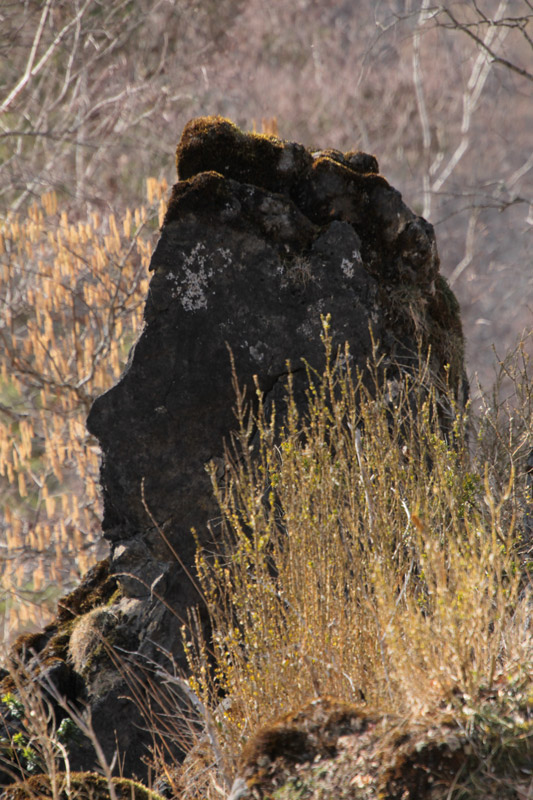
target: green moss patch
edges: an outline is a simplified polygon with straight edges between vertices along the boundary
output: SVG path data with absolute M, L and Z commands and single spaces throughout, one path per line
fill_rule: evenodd
M 10 669 L 18 670 L 21 663 L 25 664 L 36 654 L 39 658 L 39 668 L 43 669 L 52 666 L 57 662 L 67 662 L 69 654 L 69 643 L 75 621 L 93 609 L 107 604 L 119 598 L 120 592 L 116 578 L 109 574 L 109 562 L 107 559 L 98 563 L 90 570 L 77 588 L 59 601 L 57 618 L 40 632 L 20 635 L 11 649 L 9 659 Z M 0 682 L 2 692 L 16 691 L 16 685 L 9 671 Z M 65 664 L 65 670 L 69 665 Z
M 55 626 L 48 625 L 44 630 L 36 633 L 26 633 L 19 636 L 15 641 L 12 647 L 13 654 L 20 658 L 24 658 L 25 653 L 39 652 L 45 647 L 50 638 L 51 630 L 55 630 Z
M 371 172 L 362 173 L 336 157 L 332 158 L 327 151 L 322 151 L 314 161 L 311 169 L 301 175 L 293 194 L 298 207 L 316 224 L 325 225 L 335 219 L 350 222 L 364 241 L 379 240 L 380 222 L 377 218 L 372 199 L 373 194 L 376 190 L 381 191 L 390 189 L 388 182 L 383 176 Z
M 280 787 L 287 781 L 292 784 L 295 779 L 293 769 L 295 764 L 306 764 L 317 763 L 320 759 L 332 759 L 337 754 L 337 744 L 339 737 L 357 733 L 361 735 L 374 728 L 375 722 L 361 707 L 326 697 L 312 702 L 295 712 L 287 714 L 277 721 L 259 731 L 243 752 L 241 768 L 248 786 L 258 791 Z

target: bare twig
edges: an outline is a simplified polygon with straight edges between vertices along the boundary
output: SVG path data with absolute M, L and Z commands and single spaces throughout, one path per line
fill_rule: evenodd
M 413 36 L 413 53 L 412 57 L 413 69 L 413 78 L 422 132 L 422 138 L 424 154 L 425 167 L 422 178 L 423 184 L 423 194 L 424 202 L 422 215 L 429 220 L 431 212 L 431 199 L 429 163 L 431 138 L 428 114 L 424 94 L 420 61 L 420 44 L 421 30 L 427 16 L 429 0 L 423 0 L 417 24 Z
M 470 144 L 470 132 L 473 115 L 479 102 L 493 63 L 487 57 L 487 48 L 483 48 L 478 53 L 473 65 L 471 72 L 463 97 L 463 110 L 461 126 L 461 139 L 450 159 L 432 185 L 432 192 L 438 192 L 449 178 L 465 154 Z M 501 46 L 508 30 L 495 25 L 489 28 L 485 36 L 484 41 L 487 47 Z M 501 0 L 494 18 L 496 20 L 500 19 L 507 7 L 507 0 Z
M 479 47 L 484 54 L 489 56 L 494 63 L 498 63 L 530 81 L 533 81 L 533 73 L 521 67 L 498 54 L 493 46 L 494 37 L 494 32 L 499 29 L 500 31 L 505 28 L 518 27 L 518 25 L 509 25 L 508 21 L 501 18 L 499 12 L 502 5 L 506 6 L 508 3 L 500 4 L 498 11 L 493 19 L 489 20 L 485 17 L 484 21 L 489 23 L 491 27 L 483 39 L 472 30 L 472 26 L 457 19 L 448 7 L 441 7 L 440 11 L 446 15 L 450 21 L 450 23 L 443 25 L 463 32 L 473 40 Z M 522 27 L 521 29 L 529 42 L 530 40 Z
M 52 0 L 47 0 L 46 4 L 43 10 L 37 31 L 35 35 L 25 71 L 22 77 L 0 106 L 0 113 L 4 112 L 23 89 L 27 86 L 28 82 L 38 74 L 48 61 L 71 28 L 77 25 L 89 5 L 94 0 L 87 0 L 80 9 L 74 18 L 64 25 L 62 29 L 58 32 L 49 46 L 43 55 L 36 64 L 34 62 L 42 35 L 42 32 L 51 6 Z

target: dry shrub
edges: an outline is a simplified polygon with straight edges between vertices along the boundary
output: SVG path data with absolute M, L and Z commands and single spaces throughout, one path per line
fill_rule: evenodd
M 517 491 L 525 481 L 514 455 L 503 486 L 498 466 L 471 454 L 473 436 L 465 414 L 444 386 L 436 385 L 424 360 L 417 371 L 387 368 L 384 362 L 370 367 L 372 382 L 350 373 L 350 353 L 333 355 L 326 325 L 326 366 L 323 375 L 309 372 L 308 407 L 304 416 L 298 411 L 290 375 L 286 408 L 266 412 L 258 395 L 259 413 L 251 414 L 242 393 L 238 394 L 239 433 L 228 459 L 224 482 L 213 481 L 221 512 L 222 555 L 198 554 L 198 567 L 213 626 L 214 673 L 207 668 L 209 646 L 192 636 L 186 641 L 193 672 L 190 685 L 219 721 L 219 746 L 224 754 L 226 774 L 233 771 L 244 744 L 259 726 L 320 696 L 331 696 L 347 702 L 364 702 L 368 711 L 388 712 L 412 719 L 448 717 L 455 703 L 473 705 L 490 691 L 529 681 L 533 655 L 528 576 L 519 554 Z M 487 406 L 479 434 L 483 441 L 491 411 Z
M 98 446 L 85 429 L 85 417 L 94 398 L 113 384 L 122 371 L 129 348 L 140 330 L 148 280 L 147 270 L 155 235 L 164 212 L 166 184 L 148 179 L 148 201 L 118 220 L 111 214 L 100 216 L 96 212 L 79 221 L 60 211 L 55 193 L 46 194 L 23 215 L 10 214 L 0 224 L 0 301 L 3 309 L 0 324 L 0 493 L 4 510 L 0 598 L 5 636 L 22 627 L 43 620 L 43 606 L 79 578 L 97 558 L 100 521 L 97 500 Z
M 453 394 L 431 374 L 428 359 L 414 369 L 374 360 L 364 376 L 351 374 L 349 351 L 333 354 L 327 323 L 325 331 L 326 366 L 322 374 L 309 369 L 306 411 L 298 407 L 299 388 L 289 370 L 286 406 L 265 409 L 260 394 L 255 415 L 236 383 L 238 432 L 227 455 L 224 479 L 212 479 L 221 510 L 218 555 L 198 552 L 198 569 L 214 632 L 209 644 L 192 632 L 183 632 L 193 677 L 148 663 L 144 683 L 129 670 L 123 653 L 114 655 L 153 733 L 155 775 L 164 776 L 177 797 L 212 798 L 227 794 L 244 748 L 259 728 L 320 696 L 393 716 L 397 726 L 379 747 L 393 747 L 405 732 L 425 744 L 440 731 L 466 743 L 477 767 L 456 779 L 446 796 L 486 797 L 497 776 L 499 797 L 516 797 L 515 788 L 528 789 L 521 770 L 531 751 L 531 673 L 533 660 L 528 563 L 523 557 L 530 510 L 524 456 L 531 439 L 529 363 L 522 347 L 501 363 L 500 374 L 515 395 L 484 397 L 479 418 L 456 404 Z M 49 736 L 46 710 L 35 710 L 36 722 L 21 743 L 57 759 L 56 738 Z M 176 764 L 176 748 L 189 750 L 183 765 Z M 23 707 L 31 708 L 31 699 L 16 684 Z M 52 781 L 50 768 L 43 754 L 38 758 Z

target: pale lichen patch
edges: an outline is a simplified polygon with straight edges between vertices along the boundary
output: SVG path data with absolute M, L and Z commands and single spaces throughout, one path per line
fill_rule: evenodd
M 344 258 L 341 263 L 341 269 L 344 275 L 349 279 L 353 278 L 354 274 L 354 264 L 348 258 Z
M 343 258 L 341 265 L 341 269 L 346 278 L 350 279 L 354 277 L 355 271 L 355 267 L 362 264 L 362 260 L 360 252 L 357 250 L 353 250 L 352 257 L 353 261 L 347 258 Z
M 216 268 L 228 269 L 232 261 L 230 249 L 219 248 L 210 254 L 203 243 L 198 243 L 188 255 L 183 255 L 183 261 L 179 273 L 170 271 L 166 275 L 166 279 L 172 283 L 171 295 L 174 299 L 178 297 L 185 311 L 196 311 L 207 307 L 207 292 L 210 280 L 213 276 Z
M 262 342 L 257 342 L 256 346 L 250 346 L 249 349 L 250 354 L 254 360 L 260 363 L 264 360 L 264 353 L 260 350 L 264 350 L 265 346 Z

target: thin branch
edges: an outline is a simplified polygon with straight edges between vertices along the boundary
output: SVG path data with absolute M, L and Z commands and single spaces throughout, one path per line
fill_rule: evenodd
M 38 47 L 40 43 L 41 37 L 52 0 L 47 0 L 42 12 L 34 39 L 32 45 L 24 73 L 18 84 L 16 85 L 0 107 L 0 113 L 7 109 L 11 103 L 29 81 L 33 74 L 37 74 L 33 70 Z
M 470 144 L 470 128 L 473 114 L 477 106 L 492 66 L 484 50 L 480 50 L 474 63 L 463 97 L 463 112 L 461 126 L 461 140 L 444 168 L 434 182 L 431 190 L 437 192 L 441 189 L 465 154 Z M 501 43 L 508 31 L 503 31 L 496 26 L 489 28 L 485 37 L 485 43 L 492 48 L 492 43 L 496 37 Z M 500 17 L 504 12 L 507 6 L 507 0 L 501 1 L 495 16 Z
M 506 182 L 507 186 L 511 187 L 521 179 L 533 166 L 533 152 L 524 164 L 514 172 Z
M 442 7 L 441 11 L 445 13 L 451 21 L 452 25 L 444 25 L 444 27 L 451 27 L 462 31 L 466 34 L 487 54 L 492 58 L 493 62 L 498 63 L 504 66 L 530 81 L 533 81 L 533 74 L 527 70 L 522 68 L 499 55 L 495 52 L 490 44 L 475 33 L 469 26 L 459 21 L 448 8 Z M 500 20 L 491 20 L 490 24 L 497 27 L 505 27 L 504 23 Z M 527 34 L 524 34 L 528 40 Z
M 5 100 L 0 107 L 0 113 L 4 112 L 32 78 L 38 74 L 53 54 L 60 43 L 72 27 L 76 25 L 83 15 L 88 6 L 94 0 L 87 0 L 73 19 L 69 22 L 58 32 L 38 63 L 34 67 L 34 62 L 37 48 L 39 44 L 47 13 L 52 0 L 47 0 L 34 41 L 24 75 Z
M 427 17 L 427 11 L 430 0 L 423 0 L 417 24 L 413 36 L 413 54 L 412 58 L 413 70 L 413 80 L 418 108 L 420 122 L 422 130 L 422 138 L 424 154 L 425 168 L 423 174 L 423 193 L 424 201 L 422 215 L 428 220 L 431 213 L 431 200 L 432 198 L 430 186 L 429 163 L 431 139 L 429 121 L 424 94 L 420 61 L 420 43 L 421 29 Z
M 457 265 L 449 278 L 449 284 L 451 288 L 460 276 L 473 260 L 475 244 L 475 236 L 476 226 L 481 209 L 479 207 L 475 207 L 471 212 L 467 229 L 464 255 L 461 261 Z

